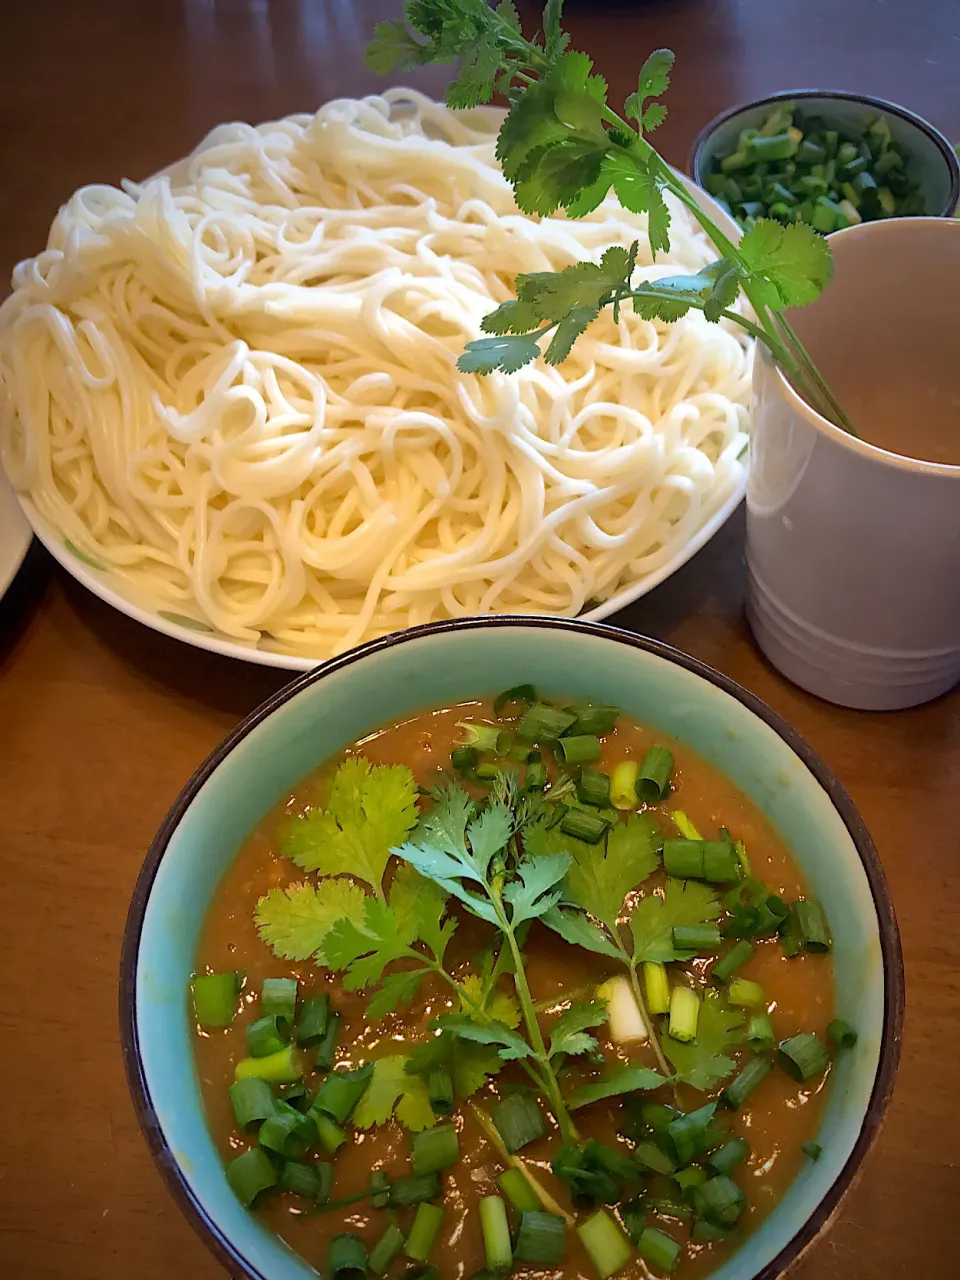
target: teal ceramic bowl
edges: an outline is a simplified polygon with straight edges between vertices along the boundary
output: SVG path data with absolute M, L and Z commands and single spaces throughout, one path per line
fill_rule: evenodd
M 805 89 L 779 92 L 727 110 L 705 126 L 696 139 L 690 153 L 689 170 L 696 183 L 702 187 L 716 160 L 736 150 L 740 132 L 747 128 L 759 128 L 772 109 L 783 102 L 796 103 L 808 117 L 815 116 L 824 119 L 828 126 L 858 132 L 866 116 L 880 116 L 888 122 L 892 136 L 909 162 L 909 169 L 919 179 L 925 216 L 952 217 L 960 199 L 960 162 L 948 139 L 928 121 L 904 108 L 880 98 L 838 91 Z
M 225 1180 L 222 1164 L 207 1129 L 193 1061 L 187 992 L 202 923 L 219 881 L 253 827 L 308 771 L 365 733 L 433 705 L 456 702 L 531 680 L 549 693 L 621 705 L 628 715 L 674 734 L 727 774 L 774 822 L 820 899 L 830 903 L 839 1014 L 860 1030 L 856 1048 L 838 1059 L 824 1115 L 820 1161 L 807 1163 L 773 1213 L 714 1274 L 713 1280 L 769 1280 L 783 1273 L 828 1223 L 878 1132 L 897 1068 L 903 1007 L 903 978 L 897 926 L 876 851 L 856 810 L 835 777 L 802 739 L 758 699 L 709 667 L 658 642 L 577 620 L 499 617 L 434 624 L 367 644 L 294 681 L 245 720 L 203 764 L 176 802 L 148 853 L 131 906 L 123 948 L 120 995 L 122 1040 L 130 1086 L 146 1137 L 178 1202 L 232 1275 L 257 1280 L 309 1280 L 316 1272 L 239 1205 Z

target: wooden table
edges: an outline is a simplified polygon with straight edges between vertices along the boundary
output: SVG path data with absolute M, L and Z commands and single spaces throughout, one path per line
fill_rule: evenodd
M 0 1005 L 3 1135 L 0 1141 L 0 1274 L 21 1280 L 212 1280 L 220 1270 L 171 1204 L 137 1128 L 121 1067 L 116 1014 L 116 971 L 127 904 L 145 848 L 182 782 L 235 722 L 283 682 L 283 675 L 190 651 L 115 614 L 75 586 L 36 549 L 0 609 Z M 872 829 L 889 875 L 902 930 L 910 993 L 902 1067 L 886 1130 L 837 1223 L 796 1274 L 806 1280 L 956 1276 L 960 1190 L 957 1090 L 960 1080 L 960 698 L 955 694 L 914 712 L 866 714 L 832 708 L 787 685 L 760 658 L 742 621 L 742 519 L 738 516 L 689 566 L 617 621 L 688 649 L 743 683 L 789 719 L 840 774 Z M 219 120 L 269 118 L 375 88 L 360 55 L 373 21 L 399 12 L 395 0 L 6 0 L 0 7 L 3 188 L 0 197 L 0 266 L 40 249 L 56 206 L 79 184 L 146 175 L 186 151 Z M 679 52 L 663 144 L 668 158 L 681 164 L 695 131 L 722 107 L 759 93 L 810 83 L 871 92 L 904 103 L 960 138 L 960 12 L 955 0 L 653 0 L 630 4 L 572 3 L 568 21 L 577 45 L 590 49 L 621 101 L 646 51 L 666 43 Z M 419 83 L 439 91 L 443 74 L 432 71 Z

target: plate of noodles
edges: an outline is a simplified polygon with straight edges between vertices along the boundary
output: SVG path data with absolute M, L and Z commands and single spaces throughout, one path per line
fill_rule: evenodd
M 559 367 L 538 361 L 514 374 L 460 374 L 454 364 L 486 313 L 513 295 L 516 274 L 562 267 L 638 239 L 647 277 L 697 270 L 716 255 L 683 207 L 672 203 L 671 249 L 652 263 L 644 216 L 626 211 L 611 197 L 584 220 L 521 215 L 493 154 L 502 113 L 492 107 L 457 113 L 405 88 L 374 97 L 331 101 L 318 111 L 265 124 L 220 126 L 187 158 L 145 182 L 81 188 L 59 212 L 44 251 L 15 268 L 12 293 L 0 309 L 0 455 L 36 535 L 69 572 L 103 600 L 149 626 L 196 646 L 257 663 L 302 670 L 371 638 L 436 619 L 488 613 L 537 613 L 603 619 L 653 588 L 689 559 L 728 519 L 744 492 L 752 346 L 737 327 L 692 312 L 673 325 L 604 312 Z M 737 229 L 708 196 L 689 186 L 731 237 Z

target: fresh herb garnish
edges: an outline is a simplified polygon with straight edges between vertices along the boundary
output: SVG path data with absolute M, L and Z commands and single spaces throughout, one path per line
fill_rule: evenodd
M 460 75 L 447 86 L 446 103 L 454 109 L 489 103 L 495 92 L 508 95 L 510 106 L 498 135 L 497 154 L 521 211 L 546 217 L 562 207 L 570 217 L 583 217 L 597 207 L 612 189 L 624 208 L 647 215 L 651 255 L 670 249 L 670 212 L 666 195 L 681 203 L 704 230 L 721 256 L 696 274 L 650 280 L 634 279 L 638 246 L 609 248 L 599 263 L 579 262 L 560 272 L 541 272 L 517 276 L 517 301 L 506 302 L 485 317 L 481 327 L 491 336 L 470 342 L 458 365 L 463 372 L 514 372 L 543 354 L 548 362 L 560 363 L 603 307 L 630 304 L 644 318 L 671 322 L 695 308 L 712 321 L 729 320 L 764 342 L 813 406 L 848 431 L 854 430 L 783 313 L 784 308 L 813 301 L 832 277 L 832 255 L 825 239 L 805 224 L 759 219 L 735 245 L 709 217 L 648 139 L 666 117 L 666 107 L 657 100 L 668 90 L 674 55 L 664 48 L 651 54 L 640 69 L 637 90 L 626 99 L 621 116 L 608 103 L 608 86 L 585 53 L 568 50 L 569 39 L 560 26 L 562 0 L 550 0 L 542 16 L 543 41 L 525 39 L 512 0 L 490 7 L 485 0 L 406 0 L 405 19 L 379 23 L 367 51 L 367 65 L 377 73 L 460 60 Z M 757 321 L 734 309 L 742 290 Z
M 707 990 L 704 995 L 699 1014 L 696 1039 L 686 1044 L 665 1036 L 663 1043 L 666 1054 L 675 1068 L 677 1081 L 686 1083 L 699 1090 L 709 1092 L 734 1072 L 737 1063 L 726 1052 L 741 1044 L 743 1019 L 740 1011 L 730 1008 L 720 994 Z

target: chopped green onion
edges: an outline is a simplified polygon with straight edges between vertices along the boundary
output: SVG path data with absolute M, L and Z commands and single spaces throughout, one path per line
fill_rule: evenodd
M 696 878 L 715 883 L 737 883 L 740 878 L 740 866 L 733 846 L 728 842 L 685 839 L 664 840 L 663 851 L 664 868 L 668 875 L 682 879 Z
M 799 1034 L 780 1043 L 778 1057 L 779 1065 L 797 1081 L 803 1082 L 823 1072 L 829 1064 L 829 1055 L 826 1048 L 814 1033 L 807 1032 Z
M 669 1235 L 656 1228 L 648 1227 L 640 1235 L 637 1241 L 637 1249 L 641 1257 L 655 1268 L 669 1273 L 675 1269 L 681 1253 L 681 1245 Z
M 309 1110 L 313 1100 L 312 1095 L 302 1080 L 291 1084 L 281 1085 L 278 1091 L 281 1099 L 302 1112 Z
M 610 825 L 609 821 L 584 810 L 576 809 L 567 809 L 560 821 L 560 830 L 565 834 L 595 845 L 600 841 Z
M 503 756 L 508 752 L 512 741 L 512 736 L 507 730 L 494 726 L 469 722 L 457 722 L 457 727 L 463 729 L 466 736 L 464 740 L 460 745 L 498 756 Z
M 611 777 L 610 803 L 619 810 L 633 810 L 637 804 L 637 783 L 640 767 L 636 761 L 626 760 L 618 763 L 614 766 Z
M 817 901 L 810 899 L 799 899 L 793 905 L 799 934 L 804 950 L 813 953 L 824 953 L 830 950 L 832 943 L 828 922 L 821 906 Z
M 288 1025 L 293 1025 L 295 1019 L 298 991 L 298 980 L 291 978 L 265 978 L 262 983 L 260 1006 L 262 1015 L 275 1015 L 279 1018 L 285 1020 Z
M 202 1028 L 224 1028 L 231 1025 L 236 1014 L 241 983 L 241 976 L 236 970 L 224 973 L 197 975 L 193 982 L 193 996 L 196 1021 Z
M 747 1027 L 747 1042 L 755 1048 L 770 1049 L 773 1045 L 775 1038 L 772 1021 L 768 1013 L 764 1012 L 751 1015 Z
M 345 1130 L 323 1111 L 312 1111 L 308 1113 L 313 1117 L 317 1127 L 319 1141 L 326 1151 L 332 1155 L 349 1140 Z
M 542 1266 L 557 1266 L 563 1262 L 565 1250 L 565 1224 L 563 1219 L 554 1214 L 543 1212 L 538 1209 L 522 1212 L 514 1255 L 517 1262 Z M 492 1266 L 488 1252 L 488 1266 Z
M 390 1205 L 395 1208 L 400 1208 L 421 1203 L 439 1197 L 442 1189 L 439 1174 L 432 1174 L 415 1176 L 398 1179 L 392 1182 L 390 1189 Z
M 670 790 L 670 781 L 674 767 L 674 758 L 672 752 L 663 746 L 655 745 L 649 749 L 643 759 L 635 785 L 636 796 L 642 802 L 652 804 L 662 801 Z
M 436 1116 L 447 1116 L 451 1114 L 454 1108 L 454 1099 L 453 1082 L 450 1072 L 443 1066 L 430 1071 L 427 1079 L 428 1095 L 431 1108 Z
M 676 1199 L 671 1194 L 660 1196 L 647 1196 L 647 1206 L 650 1211 L 659 1217 L 684 1221 L 689 1220 L 693 1215 L 692 1209 L 685 1201 Z
M 762 1081 L 772 1068 L 772 1064 L 768 1059 L 761 1057 L 754 1057 L 722 1092 L 721 1097 L 724 1103 L 733 1110 L 737 1110 Z
M 331 1241 L 329 1250 L 328 1271 L 331 1280 L 361 1280 L 367 1269 L 367 1256 L 365 1247 L 359 1237 L 351 1233 L 343 1233 L 335 1236 Z
M 691 1233 L 691 1239 L 698 1242 L 711 1242 L 726 1239 L 730 1236 L 730 1229 L 717 1226 L 704 1218 L 700 1218 L 694 1223 Z
M 766 1002 L 766 997 L 763 987 L 757 982 L 741 978 L 735 978 L 730 982 L 727 992 L 727 997 L 730 1004 L 742 1007 L 749 1007 L 761 1005 Z
M 499 766 L 493 762 L 482 762 L 476 768 L 474 772 L 475 778 L 480 781 L 491 781 L 499 776 L 503 772 Z
M 697 924 L 684 926 L 674 926 L 672 930 L 672 939 L 674 948 L 682 952 L 710 953 L 718 949 L 721 943 L 720 930 L 716 924 Z
M 253 1124 L 265 1120 L 273 1113 L 275 1101 L 271 1088 L 266 1081 L 254 1077 L 236 1081 L 229 1086 L 229 1095 L 238 1126 L 242 1132 Z
M 620 708 L 615 706 L 595 705 L 589 705 L 582 708 L 576 709 L 576 720 L 569 732 L 575 735 L 602 735 L 611 731 L 614 727 L 620 713 Z
M 513 1260 L 513 1254 L 505 1202 L 497 1194 L 482 1197 L 479 1204 L 479 1215 L 484 1245 L 487 1268 L 494 1272 L 510 1270 Z
M 313 1200 L 319 1204 L 328 1200 L 332 1184 L 333 1166 L 327 1162 L 305 1163 L 294 1161 L 285 1161 L 281 1170 L 279 1181 L 280 1188 Z
M 289 1039 L 286 1020 L 275 1014 L 259 1018 L 246 1027 L 246 1045 L 249 1056 L 256 1058 L 267 1057 L 281 1050 L 287 1044 Z
M 627 1264 L 632 1254 L 630 1243 L 618 1225 L 604 1210 L 601 1209 L 576 1228 L 577 1234 L 596 1269 L 601 1280 L 606 1280 Z
M 711 972 L 712 976 L 721 982 L 728 983 L 736 971 L 751 958 L 755 949 L 751 943 L 745 940 L 740 940 L 722 957 L 714 964 Z
M 506 705 L 516 702 L 524 702 L 528 704 L 537 703 L 537 692 L 532 684 L 527 683 L 512 687 L 498 695 L 493 704 L 494 713 L 498 715 Z
M 368 1087 L 373 1073 L 373 1062 L 356 1069 L 348 1071 L 333 1071 L 329 1073 L 320 1088 L 313 1102 L 313 1109 L 327 1115 L 339 1124 L 343 1124 L 348 1118 Z
M 694 1206 L 699 1216 L 721 1227 L 731 1227 L 736 1225 L 746 1206 L 746 1198 L 741 1188 L 726 1175 L 718 1174 L 696 1189 L 693 1194 Z
M 814 1141 L 809 1141 L 802 1144 L 802 1150 L 809 1159 L 815 1161 L 819 1159 L 822 1153 L 822 1146 L 818 1143 Z
M 652 1142 L 644 1142 L 637 1145 L 634 1152 L 634 1158 L 641 1167 L 666 1176 L 671 1175 L 677 1167 L 671 1157 Z
M 657 1145 L 666 1151 L 674 1160 L 675 1166 L 686 1165 L 703 1151 L 703 1140 L 716 1111 L 717 1103 L 711 1102 L 691 1113 L 677 1115 L 657 1136 Z
M 384 1169 L 376 1169 L 371 1172 L 370 1180 L 371 1196 L 371 1205 L 375 1208 L 385 1208 L 389 1205 L 390 1180 Z
M 298 1044 L 305 1046 L 311 1046 L 322 1040 L 325 1034 L 330 1014 L 330 1005 L 329 994 L 309 997 L 301 1003 L 295 1038 Z
M 313 1113 L 305 1114 L 277 1099 L 273 1112 L 262 1123 L 259 1133 L 260 1145 L 288 1158 L 296 1159 L 307 1151 L 317 1140 L 319 1130 Z
M 851 1049 L 857 1042 L 858 1037 L 856 1031 L 847 1021 L 840 1019 L 834 1019 L 827 1025 L 827 1033 L 839 1049 Z
M 599 808 L 603 808 L 609 805 L 611 782 L 609 775 L 600 771 L 590 768 L 583 768 L 577 788 L 578 799 L 583 803 Z
M 534 763 L 539 762 L 540 756 L 539 751 L 525 746 L 516 745 L 510 748 L 509 756 L 520 763 Z
M 247 1208 L 251 1207 L 260 1193 L 277 1184 L 277 1174 L 273 1163 L 264 1151 L 255 1147 L 246 1151 L 234 1159 L 226 1166 L 225 1173 L 227 1182 L 242 1205 Z
M 538 1211 L 541 1207 L 538 1196 L 529 1182 L 519 1168 L 511 1167 L 497 1177 L 497 1183 L 501 1191 L 515 1210 L 521 1213 Z
M 277 1083 L 292 1083 L 302 1078 L 303 1072 L 301 1060 L 294 1046 L 287 1044 L 284 1048 L 268 1056 L 258 1058 L 250 1057 L 237 1062 L 234 1069 L 234 1076 L 237 1081 L 252 1078 L 256 1078 Z
M 735 1137 L 726 1143 L 710 1155 L 709 1162 L 718 1173 L 728 1174 L 748 1156 L 750 1151 L 749 1144 L 741 1137 Z
M 569 806 L 559 801 L 555 801 L 553 807 L 553 813 L 548 819 L 545 826 L 545 830 L 550 830 L 559 825 L 562 820 L 569 811 Z
M 451 1123 L 422 1130 L 412 1135 L 412 1164 L 415 1176 L 434 1173 L 456 1164 L 459 1158 L 459 1147 L 457 1130 Z
M 666 1014 L 670 1009 L 670 991 L 667 973 L 665 965 L 660 962 L 648 962 L 643 963 L 643 973 L 645 994 L 648 1011 L 651 1015 Z
M 368 1263 L 369 1268 L 375 1275 L 384 1276 L 387 1272 L 391 1264 L 402 1248 L 405 1242 L 404 1234 L 395 1223 L 390 1223 L 370 1252 Z
M 527 791 L 542 791 L 546 786 L 548 779 L 547 765 L 539 761 L 528 764 L 524 779 L 524 786 Z
M 580 765 L 592 763 L 600 759 L 602 751 L 599 739 L 593 735 L 579 735 L 561 738 L 556 744 L 556 750 L 561 761 L 568 765 Z
M 700 999 L 694 989 L 677 984 L 671 991 L 669 1014 L 668 1033 L 672 1038 L 685 1043 L 693 1041 L 696 1037 L 699 1015 Z
M 550 745 L 575 723 L 577 714 L 559 710 L 543 703 L 534 703 L 528 707 L 517 726 L 517 736 L 526 741 Z
M 467 776 L 475 770 L 479 760 L 479 754 L 475 746 L 458 746 L 451 753 L 451 763 L 454 769 L 463 776 Z
M 440 1206 L 423 1200 L 418 1206 L 412 1226 L 404 1247 L 404 1253 L 415 1262 L 426 1262 L 433 1247 L 442 1223 L 445 1210 Z
M 325 1032 L 322 1038 L 317 1044 L 315 1054 L 315 1065 L 318 1070 L 331 1070 L 334 1064 L 340 1021 L 340 1015 L 332 1011 L 329 1016 Z
M 645 1195 L 619 1205 L 619 1213 L 622 1224 L 632 1242 L 636 1244 L 646 1225 L 647 1201 Z
M 701 837 L 697 829 L 684 812 L 680 810 L 675 810 L 671 816 L 673 821 L 684 839 L 700 841 Z
M 692 1164 L 670 1176 L 683 1195 L 691 1192 L 695 1187 L 700 1185 L 707 1180 L 708 1174 L 700 1165 Z
M 490 1116 L 508 1152 L 512 1155 L 528 1144 L 544 1136 L 545 1130 L 542 1114 L 534 1099 L 528 1094 L 520 1092 L 506 1095 L 491 1107 Z

